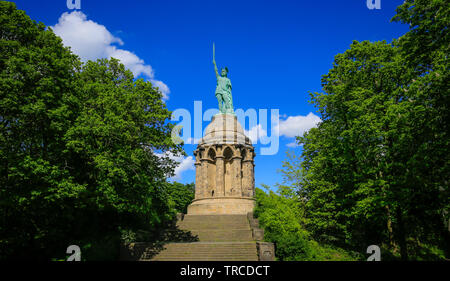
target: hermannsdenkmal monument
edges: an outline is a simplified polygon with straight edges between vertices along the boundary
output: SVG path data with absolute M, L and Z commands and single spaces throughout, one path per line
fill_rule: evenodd
M 234 113 L 231 90 L 231 80 L 227 77 L 228 71 L 227 67 L 222 68 L 220 76 L 216 65 L 213 44 L 213 61 L 217 82 L 215 93 L 219 106 L 219 113 L 213 117 L 195 151 L 194 150 L 196 171 L 195 184 L 195 198 L 193 202 L 188 208 L 188 214 L 246 214 L 253 211 L 255 202 L 254 195 L 254 162 L 255 152 L 250 140 L 245 134 Z
M 215 49 L 213 43 L 213 64 L 217 80 L 215 95 L 218 101 L 219 113 L 213 116 L 210 124 L 206 127 L 204 135 L 194 152 L 196 173 L 195 180 L 195 198 L 188 207 L 187 214 L 179 216 L 176 225 L 179 230 L 189 232 L 197 241 L 185 241 L 171 240 L 163 246 L 162 250 L 145 243 L 131 243 L 125 246 L 124 259 L 151 260 L 180 260 L 187 261 L 192 260 L 241 261 L 258 260 L 267 261 L 274 260 L 275 255 L 273 243 L 263 242 L 264 232 L 259 227 L 258 220 L 253 217 L 253 212 L 255 204 L 254 148 L 250 140 L 246 135 L 234 112 L 233 105 L 231 80 L 227 77 L 229 72 L 227 66 L 221 69 L 220 76 L 215 60 Z

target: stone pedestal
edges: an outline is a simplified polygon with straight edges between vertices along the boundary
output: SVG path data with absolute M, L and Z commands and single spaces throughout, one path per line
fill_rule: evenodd
M 254 208 L 255 202 L 254 198 L 248 197 L 218 197 L 214 198 L 208 198 L 194 199 L 192 204 L 188 205 L 188 215 L 208 215 L 231 214 L 245 214 L 248 212 L 252 212 Z
M 204 215 L 211 214 L 246 214 L 253 211 L 255 202 L 254 195 L 254 159 L 255 155 L 254 150 L 249 138 L 245 136 L 244 131 L 234 114 L 218 114 L 213 117 L 211 122 L 207 127 L 203 138 L 194 152 L 196 159 L 196 169 L 195 198 L 192 203 L 188 208 L 188 214 Z

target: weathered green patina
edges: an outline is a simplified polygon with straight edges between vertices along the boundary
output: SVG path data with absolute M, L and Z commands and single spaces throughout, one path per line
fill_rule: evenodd
M 225 114 L 234 114 L 231 90 L 232 90 L 231 80 L 227 77 L 228 71 L 227 67 L 221 68 L 221 74 L 219 75 L 218 69 L 215 60 L 215 47 L 213 42 L 213 62 L 217 80 L 217 84 L 215 94 L 219 104 L 219 109 L 220 113 Z

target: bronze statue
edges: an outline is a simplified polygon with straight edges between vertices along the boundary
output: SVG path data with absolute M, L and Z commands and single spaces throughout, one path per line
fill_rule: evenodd
M 220 113 L 225 114 L 234 114 L 231 90 L 232 90 L 231 80 L 227 77 L 228 73 L 228 69 L 229 68 L 225 67 L 221 69 L 221 75 L 219 75 L 218 69 L 215 60 L 215 47 L 213 42 L 213 62 L 217 80 L 217 84 L 215 94 L 219 104 L 219 109 Z

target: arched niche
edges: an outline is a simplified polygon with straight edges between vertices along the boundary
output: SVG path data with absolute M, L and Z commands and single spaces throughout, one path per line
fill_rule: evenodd
M 246 152 L 247 154 L 246 149 L 242 149 L 241 152 L 242 159 L 246 159 Z
M 230 161 L 232 158 L 234 154 L 232 148 L 228 146 L 226 146 L 223 152 L 223 154 L 225 161 Z
M 233 185 L 232 186 L 233 180 L 233 160 L 234 162 L 233 155 L 234 155 L 233 151 L 231 147 L 227 146 L 224 150 L 223 152 L 224 158 L 224 179 L 225 195 L 230 196 L 232 191 Z
M 214 148 L 212 147 L 211 146 L 208 150 L 207 157 L 209 160 L 214 161 L 215 161 L 216 157 L 216 153 Z

